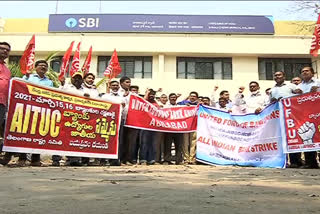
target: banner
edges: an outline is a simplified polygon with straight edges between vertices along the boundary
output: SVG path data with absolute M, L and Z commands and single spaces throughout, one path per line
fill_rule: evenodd
M 17 79 L 12 79 L 10 84 L 8 115 L 7 119 L 3 151 L 42 154 L 103 158 L 111 158 L 116 159 L 118 156 L 118 137 L 120 122 L 120 105 L 69 94 L 56 89 L 41 86 Z
M 306 151 L 316 151 L 320 150 L 320 92 L 315 92 L 292 97 L 281 100 L 281 109 L 282 117 L 283 143 L 284 151 L 287 153 L 292 153 Z
M 197 125 L 197 106 L 183 106 L 167 108 L 159 108 L 153 105 L 144 99 L 134 95 L 131 95 L 130 97 L 128 113 L 125 126 L 140 129 L 155 131 L 166 132 L 182 133 L 195 132 Z
M 214 109 L 200 105 L 198 115 L 197 140 L 197 160 L 211 164 L 228 165 L 253 166 L 262 167 L 272 167 L 281 168 L 285 166 L 286 159 L 282 150 L 280 125 L 279 116 L 279 105 L 278 103 L 270 105 L 259 114 L 234 115 Z

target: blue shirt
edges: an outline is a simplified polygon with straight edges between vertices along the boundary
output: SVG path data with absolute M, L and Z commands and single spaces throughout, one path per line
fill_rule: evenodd
M 28 79 L 26 75 L 25 75 L 21 78 L 23 79 L 39 85 L 50 87 L 53 87 L 53 82 L 45 76 L 46 77 L 42 78 L 37 74 L 30 74 Z
M 270 96 L 270 101 L 273 98 L 277 99 L 282 98 L 290 97 L 295 95 L 294 91 L 299 88 L 297 86 L 291 83 L 287 83 L 283 82 L 281 85 L 277 85 L 277 84 L 271 89 Z
M 314 86 L 318 86 L 319 88 L 320 84 L 320 81 L 316 79 L 313 76 L 313 78 L 308 81 L 308 82 L 303 81 L 298 85 L 298 89 L 299 88 L 304 92 L 302 93 L 306 93 L 310 92 L 311 88 Z

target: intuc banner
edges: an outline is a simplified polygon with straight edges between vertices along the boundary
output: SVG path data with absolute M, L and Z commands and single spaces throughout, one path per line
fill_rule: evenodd
M 282 119 L 285 120 L 281 123 L 283 126 L 283 144 L 285 153 L 290 153 L 308 151 L 316 151 L 320 150 L 320 92 L 315 92 L 292 97 L 281 100 L 281 104 L 283 115 Z
M 163 132 L 184 133 L 192 132 L 196 131 L 197 123 L 197 106 L 181 106 L 166 108 L 159 108 L 144 99 L 134 95 L 131 95 L 130 97 L 128 113 L 125 126 L 140 129 L 155 131 Z
M 10 87 L 8 115 L 7 119 L 3 151 L 40 154 L 62 155 L 88 157 L 117 159 L 118 155 L 118 138 L 120 119 L 120 105 L 69 94 L 53 88 L 49 88 L 37 85 L 19 79 L 12 79 Z
M 260 114 L 234 115 L 208 107 L 200 105 L 198 116 L 197 139 L 197 160 L 210 164 L 267 167 L 284 168 L 286 160 L 282 150 L 281 139 L 279 103 L 268 106 Z

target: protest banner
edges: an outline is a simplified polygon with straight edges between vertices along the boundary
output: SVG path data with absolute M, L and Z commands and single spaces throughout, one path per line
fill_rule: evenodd
M 166 108 L 159 108 L 142 98 L 134 95 L 131 95 L 129 103 L 128 115 L 126 120 L 126 124 L 125 126 L 134 128 L 147 130 L 165 132 L 182 133 L 195 132 L 197 125 L 197 106 L 182 106 Z
M 69 94 L 57 89 L 37 85 L 18 79 L 12 79 L 10 84 L 8 115 L 6 125 L 4 145 L 3 150 L 13 152 L 75 156 L 116 159 L 118 156 L 118 137 L 120 121 L 120 105 Z
M 281 111 L 282 115 L 281 119 L 284 120 L 281 122 L 283 133 L 283 148 L 284 152 L 289 153 L 301 152 L 308 151 L 316 151 L 320 150 L 320 92 L 315 92 L 292 97 L 281 100 Z
M 198 161 L 204 162 L 209 164 L 232 165 L 266 167 L 272 167 L 281 168 L 285 166 L 286 159 L 282 150 L 280 125 L 279 116 L 279 104 L 272 104 L 263 110 L 260 114 L 234 115 L 201 105 L 199 108 L 198 116 L 197 139 L 197 152 L 196 156 Z

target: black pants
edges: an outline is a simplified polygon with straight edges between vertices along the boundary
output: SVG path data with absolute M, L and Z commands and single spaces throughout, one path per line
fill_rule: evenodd
M 31 162 L 39 162 L 40 160 L 40 154 L 32 154 L 31 157 Z M 19 157 L 19 160 L 23 160 L 26 161 L 27 159 L 27 154 L 25 153 L 21 153 Z
M 172 157 L 171 150 L 172 143 L 174 143 L 175 149 L 175 156 L 176 164 L 178 164 L 182 163 L 183 160 L 182 155 L 182 148 L 183 140 L 184 138 L 183 133 L 166 133 L 165 135 L 165 139 L 164 160 L 165 162 L 169 162 L 172 161 Z
M 110 160 L 110 165 L 121 165 L 121 162 L 126 162 L 128 157 L 128 147 L 126 139 L 128 127 L 124 127 L 124 120 L 122 120 L 121 123 L 119 133 L 119 138 L 118 155 L 118 159 Z
M 298 166 L 302 166 L 301 153 L 289 153 L 290 161 L 291 166 L 293 164 Z
M 128 147 L 128 151 L 127 156 L 128 154 L 127 160 L 132 163 L 136 163 L 138 159 L 138 153 L 140 145 L 140 129 L 128 128 L 127 127 L 126 139 Z
M 304 153 L 305 157 L 305 161 L 306 165 L 313 167 L 317 167 L 318 165 L 316 157 L 317 159 L 317 152 L 306 152 Z
M 6 106 L 2 104 L 0 104 L 0 136 L 3 137 L 4 137 L 5 122 Z

